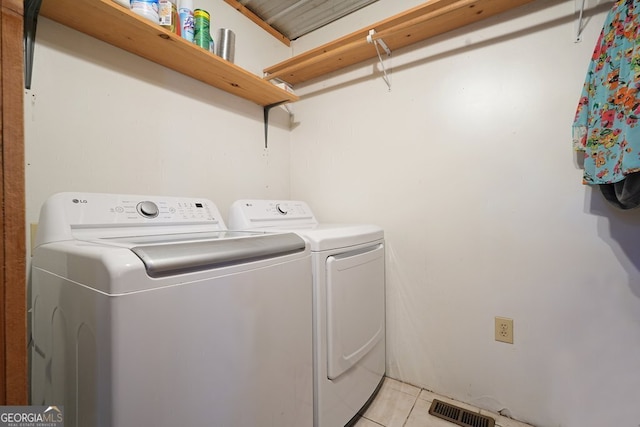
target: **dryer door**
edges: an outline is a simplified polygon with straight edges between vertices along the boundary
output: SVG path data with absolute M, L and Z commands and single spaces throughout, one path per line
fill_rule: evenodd
M 382 243 L 370 247 L 329 257 L 326 264 L 327 276 L 327 376 L 333 380 L 358 363 L 385 335 L 385 290 L 384 247 Z

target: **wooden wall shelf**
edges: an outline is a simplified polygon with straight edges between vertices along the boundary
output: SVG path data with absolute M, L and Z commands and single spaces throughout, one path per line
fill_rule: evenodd
M 211 53 L 152 23 L 110 0 L 43 0 L 40 11 L 41 15 L 127 51 L 213 86 L 263 106 L 284 102 L 298 101 L 298 97 L 227 61 Z
M 375 47 L 366 40 L 370 29 L 375 29 L 376 33 L 374 39 L 382 38 L 386 44 L 392 51 L 443 33 L 462 27 L 533 1 L 534 0 L 432 0 L 419 6 L 374 24 L 324 45 L 291 58 L 264 70 L 266 80 L 279 79 L 293 85 L 304 82 L 377 56 Z

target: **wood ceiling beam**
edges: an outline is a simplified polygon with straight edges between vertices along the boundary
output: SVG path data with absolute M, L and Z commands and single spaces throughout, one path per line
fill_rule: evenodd
M 287 46 L 290 46 L 291 42 L 290 40 L 274 28 L 259 17 L 245 6 L 236 0 L 223 0 L 228 4 L 262 28 L 274 37 L 283 43 Z

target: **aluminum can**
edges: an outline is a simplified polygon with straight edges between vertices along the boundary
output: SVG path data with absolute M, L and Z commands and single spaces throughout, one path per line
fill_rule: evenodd
M 202 9 L 196 9 L 194 12 L 194 37 L 193 42 L 199 46 L 207 50 L 211 51 L 213 42 L 211 37 L 210 30 L 210 14 L 206 11 Z
M 230 62 L 234 63 L 235 41 L 235 35 L 233 31 L 229 29 L 224 28 L 220 28 L 217 33 L 216 54 L 222 58 Z

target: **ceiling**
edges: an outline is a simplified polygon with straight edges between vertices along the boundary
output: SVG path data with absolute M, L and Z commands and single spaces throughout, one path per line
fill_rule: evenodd
M 290 40 L 293 40 L 334 21 L 368 5 L 378 0 L 239 0 L 237 1 Z

